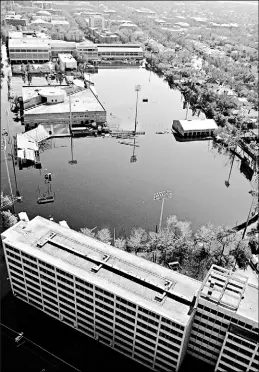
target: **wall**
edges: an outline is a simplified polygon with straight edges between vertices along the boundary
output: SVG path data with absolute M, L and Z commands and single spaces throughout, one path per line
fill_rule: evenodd
M 24 124 L 33 127 L 37 126 L 39 124 L 52 124 L 54 121 L 56 124 L 61 123 L 59 124 L 65 123 L 69 124 L 69 112 L 54 114 L 34 114 L 26 115 L 25 111 L 24 120 Z M 72 125 L 82 124 L 81 122 L 88 120 L 96 121 L 99 124 L 105 123 L 106 119 L 106 111 L 95 111 L 93 112 L 86 112 L 72 113 Z

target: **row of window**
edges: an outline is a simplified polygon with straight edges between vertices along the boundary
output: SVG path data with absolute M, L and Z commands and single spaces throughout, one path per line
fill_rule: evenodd
M 249 363 L 249 360 L 240 356 L 239 355 L 228 350 L 224 350 L 224 355 L 226 355 L 238 360 L 246 364 Z M 248 353 L 250 354 L 250 359 L 252 355 L 252 353 Z
M 223 356 L 222 355 L 221 360 L 230 366 L 234 366 L 234 367 L 238 368 L 239 371 L 245 370 L 244 371 L 247 369 L 244 367 L 243 368 L 241 367 L 243 366 L 238 363 L 234 361 L 230 360 L 227 358 Z M 246 364 L 248 364 L 247 361 Z
M 162 322 L 163 322 L 170 325 L 171 326 L 181 330 L 182 331 L 184 330 L 184 326 L 182 326 L 176 323 L 171 320 L 167 319 L 163 317 L 162 318 Z
M 217 333 L 216 337 L 212 332 L 207 332 L 207 330 L 199 329 L 195 324 L 192 329 L 192 336 L 195 337 L 196 337 L 196 333 L 195 332 L 201 336 L 205 336 L 210 339 L 212 339 L 214 340 L 222 343 L 223 337 L 224 339 L 225 332 L 221 331 L 217 332 Z M 221 333 L 219 332 L 223 332 L 223 336 Z M 215 329 L 214 330 L 215 332 Z
M 188 344 L 188 348 L 190 345 L 190 348 L 194 347 L 196 350 L 198 349 L 199 351 L 195 351 L 201 354 L 202 356 L 204 355 L 204 351 L 208 353 L 216 356 L 217 358 L 219 354 L 219 352 L 214 350 L 209 349 L 203 345 L 198 344 L 192 339 L 191 338 Z
M 35 49 L 18 49 L 10 47 L 9 50 L 10 53 L 38 53 L 49 53 L 50 51 L 46 49 L 39 49 L 41 50 Z
M 233 341 L 237 343 L 238 345 L 242 345 L 252 350 L 254 350 L 256 345 L 252 344 L 247 342 L 242 339 L 238 338 L 233 335 L 229 334 L 228 337 L 228 339 Z M 231 347 L 233 347 L 233 345 L 231 342 Z

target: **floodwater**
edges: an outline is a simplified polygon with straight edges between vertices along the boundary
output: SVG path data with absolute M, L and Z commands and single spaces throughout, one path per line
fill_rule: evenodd
M 231 164 L 227 156 L 218 154 L 212 147 L 212 141 L 177 142 L 171 133 L 161 134 L 155 133 L 170 130 L 174 119 L 185 119 L 186 115 L 181 98 L 181 93 L 170 89 L 167 83 L 153 73 L 141 68 L 124 69 L 102 69 L 91 77 L 99 97 L 107 111 L 107 120 L 109 124 L 120 129 L 133 129 L 137 97 L 135 86 L 139 84 L 141 88 L 138 98 L 138 130 L 147 133 L 136 138 L 136 147 L 132 146 L 133 140 L 122 141 L 114 138 L 67 138 L 58 138 L 48 141 L 45 151 L 41 153 L 42 170 L 31 168 L 16 171 L 19 192 L 23 197 L 22 203 L 15 205 L 17 212 L 26 211 L 30 219 L 37 215 L 47 217 L 51 215 L 55 221 L 66 220 L 70 227 L 76 229 L 86 226 L 90 228 L 108 227 L 118 235 L 128 233 L 133 226 L 154 230 L 160 216 L 161 201 L 153 201 L 154 192 L 172 189 L 172 198 L 165 200 L 163 218 L 163 222 L 171 214 L 177 215 L 179 219 L 191 221 L 194 231 L 200 225 L 210 222 L 216 226 L 224 224 L 231 226 L 246 220 L 252 198 L 248 192 L 251 188 L 250 182 L 239 172 L 240 164 L 235 161 L 231 174 L 229 188 L 224 185 L 228 178 Z M 37 198 L 46 192 L 55 193 L 55 203 L 37 205 Z M 6 127 L 4 114 L 8 106 L 6 81 L 2 89 L 2 128 Z M 24 130 L 20 123 L 13 122 L 12 118 L 16 115 L 10 112 L 10 128 L 12 133 L 20 132 Z M 2 162 L 2 191 L 9 194 L 9 189 L 4 162 Z M 51 171 L 52 177 L 51 187 L 44 182 L 44 174 Z M 8 166 L 12 177 L 12 186 L 15 191 L 15 186 L 11 160 Z M 136 162 L 131 162 L 132 155 L 136 156 Z M 192 116 L 191 110 L 187 116 L 190 120 Z M 126 145 L 119 142 L 126 142 L 132 145 Z

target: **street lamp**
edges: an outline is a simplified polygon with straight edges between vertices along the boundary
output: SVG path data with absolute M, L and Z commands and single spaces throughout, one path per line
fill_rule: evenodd
M 138 110 L 137 112 L 138 104 L 138 93 L 141 89 L 141 85 L 136 85 L 135 88 L 136 93 L 137 91 L 136 105 L 135 120 L 135 124 L 134 135 L 136 135 L 137 120 L 137 116 Z
M 169 190 L 154 193 L 154 200 L 162 200 L 161 211 L 160 215 L 159 228 L 159 232 L 161 229 L 162 221 L 163 211 L 164 203 L 165 199 L 168 199 L 172 197 L 172 192 L 169 188 Z

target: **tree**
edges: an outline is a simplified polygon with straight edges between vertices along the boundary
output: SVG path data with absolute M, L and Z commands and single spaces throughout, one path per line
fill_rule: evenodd
M 119 249 L 124 250 L 126 249 L 126 240 L 122 238 L 117 238 L 115 241 L 115 247 Z
M 130 249 L 132 251 L 137 255 L 137 254 L 144 246 L 146 249 L 147 235 L 147 234 L 145 230 L 141 228 L 133 228 L 131 231 L 130 236 L 127 240 L 127 245 Z
M 240 269 L 246 269 L 249 264 L 252 254 L 250 249 L 248 245 L 248 240 L 239 240 L 237 243 L 235 248 L 230 251 L 230 253 L 234 258 L 236 262 L 235 266 L 236 266 L 236 263 Z
M 1 216 L 1 224 L 5 229 L 9 228 L 17 223 L 18 221 L 17 217 L 8 210 L 9 211 L 2 211 L 0 212 Z
M 95 237 L 95 233 L 92 231 L 96 228 L 90 229 L 86 227 L 85 227 L 80 229 L 81 233 L 89 237 L 93 238 Z
M 110 244 L 112 240 L 112 236 L 110 230 L 108 228 L 104 228 L 100 230 L 96 233 L 95 237 L 97 237 L 95 238 L 107 244 Z
M 3 195 L 3 192 L 1 192 L 0 199 L 1 204 L 0 206 L 0 210 L 2 211 L 7 208 L 13 205 L 13 201 L 11 197 L 8 195 Z

